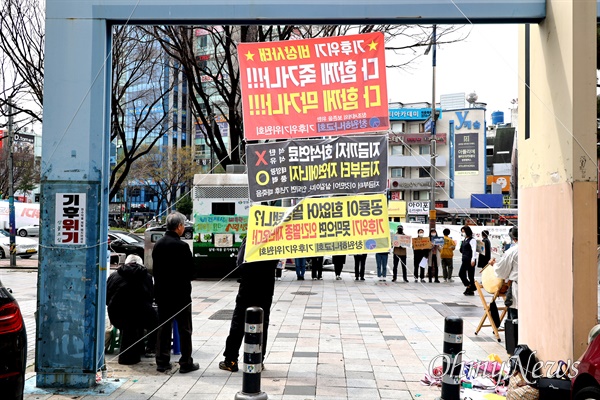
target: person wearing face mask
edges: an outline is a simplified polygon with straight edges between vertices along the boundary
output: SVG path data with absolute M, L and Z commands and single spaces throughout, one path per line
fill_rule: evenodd
M 429 253 L 428 260 L 428 279 L 430 284 L 433 278 L 435 283 L 440 283 L 438 276 L 439 266 L 441 265 L 440 252 L 439 245 L 433 244 L 435 239 L 439 238 L 438 237 L 436 229 L 430 229 L 430 240 L 432 243 L 432 248 Z
M 407 262 L 407 253 L 406 248 L 402 247 L 403 246 L 393 247 L 393 277 L 392 281 L 395 282 L 397 279 L 398 268 L 398 264 L 401 263 L 402 271 L 403 278 L 404 282 L 408 282 L 407 275 L 406 260 Z M 397 229 L 397 235 L 404 235 L 403 227 L 400 225 Z
M 423 249 L 419 250 L 413 249 L 414 259 L 414 276 L 415 282 L 419 282 L 419 274 L 420 276 L 421 282 L 425 282 L 424 276 L 424 272 L 425 268 L 420 268 L 419 264 L 423 258 L 428 258 L 429 253 L 430 249 Z M 419 228 L 418 233 L 418 237 L 424 237 L 424 230 Z M 420 269 L 420 274 L 418 273 Z
M 500 261 L 496 262 L 495 258 L 490 260 L 489 264 L 493 266 L 496 275 L 508 282 L 512 282 L 509 288 L 510 293 L 512 296 L 512 303 L 505 302 L 508 308 L 508 319 L 518 319 L 518 305 L 517 301 L 518 295 L 518 227 L 513 227 L 509 232 L 510 237 L 514 243 L 504 254 Z M 506 298 L 509 299 L 508 292 Z
M 461 228 L 461 235 L 463 240 L 461 244 L 460 251 L 462 254 L 462 258 L 461 267 L 459 272 L 459 276 L 466 289 L 463 294 L 467 296 L 473 296 L 476 288 L 475 287 L 474 280 L 476 261 L 478 259 L 477 242 L 470 227 L 466 225 Z

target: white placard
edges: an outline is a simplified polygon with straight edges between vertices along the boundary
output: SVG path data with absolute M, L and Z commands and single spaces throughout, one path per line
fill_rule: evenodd
M 72 245 L 85 245 L 86 228 L 85 224 L 86 202 L 86 193 L 56 193 L 56 224 L 55 229 L 56 235 L 55 240 L 55 244 Z

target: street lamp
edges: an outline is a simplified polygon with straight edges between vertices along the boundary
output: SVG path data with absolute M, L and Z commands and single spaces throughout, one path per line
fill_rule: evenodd
M 436 94 L 436 26 L 434 23 L 433 27 L 432 38 L 431 42 L 425 51 L 425 55 L 429 54 L 430 49 L 433 49 L 432 58 L 432 69 L 433 73 L 432 80 L 432 97 L 431 114 L 430 118 L 431 122 L 431 129 L 430 152 L 431 164 L 430 168 L 431 188 L 429 214 L 429 222 L 430 230 L 436 228 L 436 213 L 435 200 L 436 178 L 436 143 Z
M 14 195 L 13 157 L 13 119 L 12 98 L 9 98 L 7 107 L 8 121 L 8 133 L 7 137 L 8 141 L 8 152 L 9 156 L 8 161 L 8 170 L 9 209 L 9 224 L 10 234 L 9 238 L 10 248 L 10 267 L 16 267 L 16 242 L 15 238 L 16 234 L 15 218 Z

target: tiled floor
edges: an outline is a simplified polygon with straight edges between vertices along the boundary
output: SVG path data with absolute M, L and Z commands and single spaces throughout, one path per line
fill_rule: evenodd
M 474 332 L 483 311 L 478 297 L 464 297 L 461 283 L 404 283 L 380 282 L 370 274 L 365 282 L 355 281 L 350 273 L 343 272 L 343 280 L 335 280 L 333 272 L 325 271 L 323 281 L 296 281 L 294 271 L 285 270 L 282 281 L 277 282 L 272 310 L 265 370 L 262 375 L 262 389 L 272 399 L 292 400 L 321 399 L 432 399 L 440 395 L 439 389 L 422 386 L 419 381 L 431 363 L 440 366 L 442 360 L 435 358 L 442 353 L 444 316 L 461 316 L 464 321 L 464 348 L 467 359 L 481 359 L 494 352 L 506 359 L 504 344 L 496 341 L 490 328 L 485 328 L 475 337 Z M 117 391 L 102 399 L 232 399 L 242 386 L 242 374 L 222 371 L 218 368 L 229 326 L 229 314 L 233 308 L 238 285 L 235 280 L 221 281 L 193 281 L 193 337 L 194 359 L 200 363 L 201 370 L 183 375 L 175 371 L 170 374 L 156 373 L 153 359 L 146 359 L 134 366 L 122 366 L 116 363 L 116 355 L 107 355 L 107 377 L 126 380 Z M 34 360 L 35 327 L 32 319 L 36 306 L 36 272 L 0 270 L 0 279 L 15 292 L 26 319 L 29 347 L 29 366 Z M 70 396 L 29 393 L 25 399 L 53 399 L 74 398 Z M 375 268 L 367 263 L 367 274 Z M 80 398 L 90 399 L 95 396 L 85 396 Z

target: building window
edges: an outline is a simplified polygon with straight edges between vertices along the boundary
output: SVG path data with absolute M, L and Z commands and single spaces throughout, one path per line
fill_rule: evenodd
M 397 133 L 403 133 L 405 130 L 405 123 L 403 122 L 391 122 L 392 132 Z
M 422 155 L 426 155 L 430 154 L 430 146 L 428 145 L 419 145 L 419 154 Z
M 392 178 L 404 178 L 404 168 L 391 168 L 390 174 Z
M 419 133 L 424 133 L 425 131 L 425 124 L 423 123 L 419 123 Z
M 402 145 L 393 145 L 395 146 L 391 146 L 391 155 L 394 156 L 400 156 L 404 155 L 404 146 Z
M 429 191 L 414 191 L 413 194 L 413 200 L 429 200 L 430 197 L 428 196 L 430 195 Z
M 430 178 L 430 168 L 428 167 L 424 168 L 422 167 L 420 168 L 419 169 L 419 178 Z

